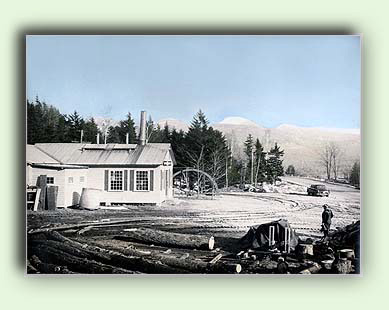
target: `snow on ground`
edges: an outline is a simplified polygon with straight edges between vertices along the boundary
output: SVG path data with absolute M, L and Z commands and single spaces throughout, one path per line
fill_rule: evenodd
M 343 227 L 360 219 L 360 192 L 352 188 L 339 185 L 331 185 L 331 192 L 329 197 L 315 197 L 306 195 L 306 186 L 313 181 L 304 179 L 294 178 L 286 179 L 287 183 L 275 188 L 275 192 L 266 193 L 234 192 L 223 193 L 211 199 L 177 198 L 157 206 L 132 206 L 120 207 L 118 211 L 110 208 L 92 211 L 66 209 L 54 211 L 28 212 L 28 222 L 29 229 L 48 225 L 70 223 L 78 223 L 87 221 L 118 220 L 130 220 L 133 227 L 146 227 L 184 233 L 207 234 L 211 233 L 216 237 L 230 237 L 239 238 L 243 236 L 251 226 L 279 219 L 287 219 L 295 230 L 303 236 L 321 236 L 320 232 L 322 207 L 324 203 L 329 205 L 333 211 L 334 215 L 332 228 Z
M 360 219 L 360 192 L 350 188 L 339 186 L 332 186 L 330 197 L 315 197 L 306 195 L 306 185 L 294 183 L 285 183 L 272 189 L 273 193 L 230 192 L 221 194 L 213 199 L 206 200 L 186 199 L 177 199 L 173 202 L 163 204 L 161 208 L 177 209 L 188 213 L 179 220 L 190 226 L 211 229 L 218 231 L 246 231 L 251 226 L 283 218 L 288 220 L 296 231 L 303 235 L 310 236 L 320 236 L 322 206 L 327 203 L 333 211 L 334 215 L 332 228 L 342 227 Z M 175 222 L 179 218 L 175 217 L 171 219 Z

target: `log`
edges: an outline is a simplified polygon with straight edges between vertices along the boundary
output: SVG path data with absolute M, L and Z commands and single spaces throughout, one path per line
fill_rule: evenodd
M 187 273 L 186 271 L 171 267 L 159 261 L 151 261 L 142 257 L 134 256 L 126 256 L 115 251 L 109 250 L 96 246 L 85 244 L 75 241 L 63 236 L 55 231 L 46 233 L 48 239 L 52 240 L 57 243 L 47 242 L 46 244 L 76 256 L 87 259 L 93 259 L 102 263 L 120 267 L 123 268 L 148 273 L 178 274 Z
M 313 263 L 313 265 L 299 272 L 299 274 L 313 274 L 318 273 L 321 269 L 322 268 L 319 264 L 315 263 Z
M 98 262 L 93 260 L 89 260 L 77 257 L 62 251 L 46 245 L 40 245 L 35 247 L 31 250 L 36 256 L 40 255 L 41 259 L 44 259 L 46 264 L 51 264 L 53 263 L 65 266 L 71 270 L 81 273 L 94 274 L 113 274 L 122 273 L 131 274 L 135 272 L 121 268 L 104 264 Z
M 219 254 L 213 258 L 210 262 L 210 264 L 214 264 L 219 261 L 222 257 L 224 255 L 221 254 Z
M 73 229 L 77 229 L 77 230 L 82 228 L 92 226 L 92 228 L 96 227 L 97 226 L 110 226 L 118 224 L 123 224 L 132 223 L 135 221 L 132 219 L 127 219 L 127 220 L 107 221 L 95 222 L 91 222 L 75 224 L 69 224 L 57 225 L 52 227 L 42 228 L 32 229 L 27 233 L 31 235 L 33 234 L 44 233 L 52 231 L 60 231 Z
M 43 263 L 36 255 L 33 255 L 30 259 L 32 265 L 38 270 L 42 273 L 49 274 L 69 274 L 74 272 L 70 272 L 66 266 L 60 266 L 47 263 Z
M 214 263 L 209 263 L 201 260 L 188 257 L 184 259 L 174 256 L 169 253 L 170 255 L 156 251 L 149 251 L 150 253 L 144 255 L 144 251 L 141 251 L 133 247 L 124 248 L 112 245 L 107 246 L 107 248 L 114 250 L 119 251 L 126 255 L 133 256 L 138 256 L 152 258 L 172 267 L 186 270 L 192 273 L 211 273 L 215 274 L 219 273 L 240 273 L 242 269 L 241 264 L 232 263 L 228 262 L 228 263 L 219 261 Z M 92 244 L 100 243 L 97 241 Z
M 355 258 L 355 255 L 354 250 L 350 249 L 342 249 L 338 251 L 339 257 L 340 258 L 342 258 L 351 259 L 351 260 Z
M 30 260 L 27 259 L 26 270 L 28 275 L 29 274 L 35 274 L 39 272 L 31 263 Z
M 127 232 L 126 236 L 115 236 L 114 238 L 118 240 L 131 241 L 136 241 L 148 244 L 154 244 L 181 248 L 200 249 L 212 250 L 214 247 L 214 238 L 212 235 L 211 237 L 200 235 L 195 235 L 174 233 L 165 231 L 156 230 L 144 228 L 139 228 L 131 232 Z
M 338 262 L 336 263 L 335 267 L 338 273 L 341 274 L 347 274 L 352 272 L 352 265 L 350 260 L 344 258 L 340 258 Z

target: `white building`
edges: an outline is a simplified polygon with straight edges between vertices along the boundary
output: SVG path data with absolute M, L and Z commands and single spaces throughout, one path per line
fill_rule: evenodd
M 101 189 L 100 205 L 127 204 L 157 204 L 173 197 L 173 167 L 175 160 L 170 144 L 166 143 L 146 143 L 145 134 L 145 123 L 143 122 L 139 144 L 93 144 L 71 143 L 41 143 L 33 145 L 27 145 L 27 185 L 36 185 L 39 175 L 47 175 L 47 183 L 57 185 L 58 189 L 57 207 L 65 207 L 78 204 L 83 188 Z M 145 114 L 141 119 L 145 122 Z

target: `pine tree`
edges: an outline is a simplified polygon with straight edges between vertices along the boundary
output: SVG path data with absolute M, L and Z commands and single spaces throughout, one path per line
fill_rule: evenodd
M 136 133 L 135 128 L 135 122 L 130 112 L 128 112 L 128 113 L 125 120 L 120 122 L 119 125 L 120 129 L 119 130 L 120 139 L 120 143 L 125 143 L 126 141 L 126 136 L 128 133 L 129 137 L 129 143 L 136 143 L 137 141 Z
M 121 143 L 120 128 L 120 126 L 110 126 L 108 129 L 107 139 L 107 143 Z
M 251 175 L 255 176 L 254 175 L 254 171 L 253 168 L 254 166 L 252 160 L 254 148 L 254 143 L 253 138 L 251 134 L 249 134 L 245 142 L 244 143 L 244 153 L 245 153 L 247 157 L 246 166 L 246 170 L 245 168 L 246 173 L 245 178 L 246 178 L 251 181 Z
M 84 125 L 84 121 L 77 111 L 75 111 L 71 114 L 67 116 L 67 120 L 69 125 L 68 136 L 71 142 L 78 142 L 80 141 L 81 133 L 82 128 L 83 130 Z
M 358 161 L 356 161 L 353 166 L 351 171 L 350 178 L 350 184 L 354 185 L 355 186 L 359 186 L 360 184 L 360 162 Z
M 271 184 L 275 184 L 279 179 L 280 176 L 284 175 L 284 172 L 282 164 L 283 161 L 282 158 L 284 154 L 284 151 L 280 149 L 276 142 L 275 145 L 270 151 L 268 154 L 267 164 L 266 169 L 266 175 L 267 179 Z
M 295 169 L 293 165 L 289 165 L 286 170 L 285 173 L 286 174 L 292 176 L 296 175 L 295 174 Z
M 255 150 L 254 155 L 255 153 L 255 159 L 254 166 L 255 176 L 254 180 L 255 182 L 255 186 L 258 182 L 262 182 L 265 180 L 266 166 L 266 154 L 263 147 L 258 138 L 256 140 L 255 146 Z
M 84 131 L 84 141 L 87 143 L 96 143 L 97 141 L 97 135 L 99 132 L 99 130 L 97 124 L 96 125 L 95 121 L 93 117 L 91 118 L 85 122 L 83 129 Z

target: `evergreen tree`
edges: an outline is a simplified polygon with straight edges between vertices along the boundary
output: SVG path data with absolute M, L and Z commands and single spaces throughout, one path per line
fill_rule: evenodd
M 120 132 L 120 126 L 110 126 L 108 129 L 107 139 L 107 143 L 120 143 L 121 139 Z
M 178 131 L 174 128 L 171 133 L 170 137 L 170 141 L 172 149 L 174 153 L 177 164 L 177 167 L 184 167 L 185 165 L 185 147 L 186 149 L 185 142 L 185 134 L 183 130 Z
M 353 166 L 351 171 L 350 178 L 350 184 L 354 185 L 355 186 L 359 186 L 360 184 L 360 162 L 358 161 L 356 161 Z
M 276 142 L 275 145 L 268 154 L 268 156 L 266 168 L 266 175 L 267 179 L 271 184 L 276 183 L 276 181 L 280 180 L 279 177 L 283 175 L 284 175 L 284 173 L 282 163 L 283 162 L 282 158 L 284 154 L 284 151 L 280 149 Z
M 119 128 L 120 143 L 124 143 L 126 142 L 126 138 L 127 132 L 129 135 L 129 143 L 132 144 L 137 142 L 137 140 L 135 128 L 135 122 L 130 112 L 128 112 L 128 113 L 125 120 L 120 122 L 119 125 L 120 130 Z
M 91 118 L 85 122 L 83 129 L 84 131 L 84 141 L 87 143 L 97 143 L 97 135 L 99 132 L 99 130 L 97 124 L 96 125 L 95 121 L 93 117 Z
M 68 115 L 67 117 L 68 127 L 69 125 L 68 133 L 68 137 L 71 142 L 80 142 L 81 132 L 84 126 L 84 121 L 81 116 L 76 112 L 78 111 L 74 111 L 73 114 Z
M 258 138 L 257 137 L 255 144 L 255 150 L 254 155 L 255 153 L 254 172 L 255 172 L 254 179 L 256 185 L 258 182 L 262 182 L 265 180 L 266 168 L 266 154 L 263 147 Z
M 254 171 L 252 171 L 252 169 L 254 166 L 252 162 L 253 153 L 254 149 L 254 143 L 253 138 L 251 134 L 249 134 L 245 142 L 244 143 L 244 152 L 246 155 L 247 156 L 246 167 L 245 171 L 246 171 L 245 179 L 246 179 L 250 180 L 249 182 L 251 182 L 251 176 L 252 172 L 254 177 Z
M 295 169 L 293 165 L 289 165 L 286 170 L 285 173 L 285 174 L 293 176 L 295 175 Z
M 171 139 L 171 134 L 167 123 L 166 123 L 163 130 L 162 135 L 162 141 L 160 142 L 165 143 L 170 143 Z

